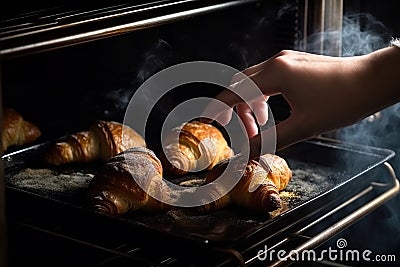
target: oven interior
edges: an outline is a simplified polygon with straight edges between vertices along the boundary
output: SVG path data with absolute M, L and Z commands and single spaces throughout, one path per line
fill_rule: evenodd
M 279 154 L 286 159 L 292 168 L 294 176 L 290 184 L 281 194 L 285 204 L 280 210 L 267 214 L 258 214 L 242 210 L 233 206 L 207 214 L 200 215 L 181 210 L 173 210 L 156 214 L 137 211 L 121 216 L 106 216 L 92 211 L 86 204 L 86 191 L 89 181 L 96 173 L 98 165 L 64 166 L 49 169 L 41 164 L 42 153 L 47 147 L 42 144 L 4 156 L 8 202 L 8 215 L 13 227 L 26 227 L 40 232 L 45 235 L 53 235 L 79 246 L 83 245 L 100 253 L 94 259 L 90 258 L 96 266 L 114 266 L 124 262 L 146 266 L 162 266 L 164 262 L 168 262 L 169 266 L 202 266 L 206 265 L 227 266 L 247 266 L 260 264 L 257 255 L 264 246 L 289 250 L 311 241 L 321 243 L 326 242 L 326 227 L 336 224 L 331 231 L 338 233 L 350 218 L 368 214 L 370 210 L 364 209 L 366 201 L 375 207 L 381 204 L 375 200 L 383 197 L 386 201 L 389 190 L 391 195 L 398 190 L 399 184 L 383 164 L 395 155 L 392 150 L 345 144 L 334 140 L 321 138 L 300 143 Z M 201 174 L 185 176 L 185 181 L 201 178 Z M 276 259 L 271 258 L 267 261 L 273 265 Z M 147 254 L 157 250 L 153 257 Z M 210 256 L 204 258 L 204 253 Z M 174 246 L 168 247 L 171 242 Z
M 21 112 L 29 120 L 39 122 L 43 132 L 42 141 L 59 137 L 69 132 L 84 129 L 95 119 L 122 121 L 127 104 L 137 88 L 149 77 L 162 69 L 182 62 L 207 60 L 226 64 L 240 70 L 274 54 L 294 42 L 296 31 L 293 14 L 296 10 L 290 11 L 277 20 L 272 21 L 280 7 L 276 1 L 268 4 L 253 3 L 239 6 L 222 11 L 217 11 L 176 22 L 82 44 L 6 60 L 2 61 L 3 73 L 3 102 Z M 173 91 L 168 98 L 162 99 L 152 117 L 155 122 L 148 124 L 159 125 L 172 108 L 182 101 L 198 96 L 212 96 L 218 93 L 218 88 L 192 84 Z M 160 138 L 152 138 L 150 144 L 154 144 Z M 248 13 L 253 15 L 248 19 Z
M 398 163 L 393 142 L 378 142 L 359 145 L 340 132 L 335 137 L 353 141 L 349 144 L 336 139 L 322 138 L 298 144 L 280 153 L 297 172 L 297 179 L 290 185 L 288 193 L 295 192 L 306 185 L 313 190 L 287 199 L 288 209 L 274 216 L 260 217 L 234 210 L 223 211 L 211 217 L 194 218 L 180 214 L 165 214 L 157 216 L 142 214 L 131 214 L 125 218 L 111 218 L 100 216 L 85 209 L 83 198 L 87 181 L 96 172 L 96 165 L 44 171 L 38 160 L 47 144 L 67 134 L 86 129 L 96 119 L 122 121 L 131 97 L 143 82 L 159 71 L 175 64 L 191 61 L 210 61 L 222 63 L 241 70 L 272 56 L 283 49 L 299 48 L 306 43 L 303 38 L 314 30 L 321 30 L 322 9 L 319 1 L 123 1 L 115 2 L 101 1 L 97 6 L 58 2 L 59 7 L 44 6 L 36 12 L 26 13 L 23 6 L 11 11 L 1 25 L 2 104 L 16 109 L 28 120 L 39 124 L 43 134 L 35 143 L 20 147 L 11 147 L 3 157 L 9 237 L 10 263 L 18 265 L 31 261 L 38 265 L 83 266 L 198 266 L 210 265 L 228 266 L 265 264 L 257 260 L 256 253 L 266 245 L 271 246 L 278 244 L 288 250 L 312 240 L 330 226 L 397 186 L 385 162 Z M 212 97 L 222 89 L 211 85 L 194 83 L 177 88 L 159 101 L 149 119 L 151 134 L 146 135 L 147 143 L 157 152 L 160 148 L 159 132 L 166 117 L 176 105 L 194 97 Z M 282 121 L 290 115 L 289 106 L 281 96 L 274 96 L 269 101 L 276 121 Z M 371 8 L 359 3 L 350 4 L 343 1 L 344 11 L 350 11 Z M 132 25 L 128 30 L 119 29 L 103 35 L 97 32 L 115 25 Z M 331 54 L 339 53 L 335 47 L 326 51 L 320 45 L 307 47 Z M 68 177 L 76 179 L 66 186 L 53 180 Z M 325 237 L 309 244 L 314 247 L 328 241 Z M 349 225 L 343 225 L 344 234 L 355 232 Z M 65 36 L 77 37 L 74 41 L 64 41 Z M 51 177 L 47 184 L 37 177 Z M 334 5 L 342 1 L 322 1 Z M 316 180 L 321 183 L 319 188 L 313 186 Z M 95 33 L 81 38 L 81 33 Z M 35 248 L 39 242 L 45 250 Z M 95 18 L 106 18 L 98 23 Z M 113 17 L 126 11 L 126 15 Z M 49 31 L 55 25 L 60 27 Z

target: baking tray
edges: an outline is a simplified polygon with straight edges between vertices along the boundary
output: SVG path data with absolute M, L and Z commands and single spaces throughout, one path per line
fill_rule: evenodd
M 6 193 L 10 217 L 20 218 L 25 212 L 49 224 L 53 220 L 60 224 L 67 223 L 82 230 L 90 226 L 102 228 L 108 227 L 110 232 L 121 238 L 129 236 L 128 231 L 138 231 L 150 236 L 168 236 L 204 244 L 232 245 L 239 241 L 252 240 L 261 233 L 265 236 L 272 235 L 297 218 L 310 214 L 319 209 L 326 208 L 333 203 L 341 202 L 359 189 L 371 182 L 364 175 L 393 157 L 395 153 L 388 149 L 356 145 L 323 138 L 318 138 L 299 143 L 277 153 L 287 161 L 293 172 L 293 177 L 285 190 L 280 193 L 284 204 L 281 210 L 261 215 L 232 206 L 206 215 L 189 214 L 183 211 L 172 211 L 156 214 L 150 214 L 139 211 L 131 212 L 119 217 L 107 216 L 90 211 L 86 203 L 86 192 L 89 182 L 99 168 L 99 163 L 87 164 L 75 164 L 51 168 L 44 167 L 41 160 L 49 143 L 40 144 L 7 154 L 2 157 L 5 169 Z M 200 180 L 204 177 L 204 173 L 187 175 L 183 181 Z

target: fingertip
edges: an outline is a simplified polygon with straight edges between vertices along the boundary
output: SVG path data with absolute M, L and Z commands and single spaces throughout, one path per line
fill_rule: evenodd
M 227 125 L 231 120 L 232 116 L 232 112 L 228 111 L 218 114 L 215 115 L 211 117 L 205 116 L 199 116 L 197 119 L 201 122 L 210 124 L 214 122 L 215 122 L 223 126 Z
M 232 108 L 227 111 L 221 113 L 216 117 L 215 121 L 222 125 L 223 126 L 227 125 L 231 120 L 232 118 L 232 114 L 233 110 Z
M 200 115 L 199 118 L 201 121 L 206 122 L 211 122 L 215 120 L 219 115 L 220 114 L 226 111 L 226 110 L 230 108 L 228 107 L 223 103 L 215 99 L 211 99 Z
M 263 125 L 264 125 L 267 123 L 268 119 L 268 104 L 265 102 L 258 102 L 253 104 L 253 110 L 252 110 L 255 116 L 258 123 L 258 124 Z
M 258 127 L 254 118 L 250 113 L 244 113 L 240 115 L 240 116 L 245 128 L 249 139 L 250 138 L 251 138 L 258 134 Z

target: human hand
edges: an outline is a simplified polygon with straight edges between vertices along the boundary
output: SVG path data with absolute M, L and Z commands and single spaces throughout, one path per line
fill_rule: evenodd
M 261 124 L 265 123 L 266 119 L 265 115 L 268 108 L 265 101 L 270 96 L 282 94 L 291 106 L 291 116 L 276 126 L 277 142 L 277 150 L 281 149 L 299 141 L 349 125 L 381 109 L 398 101 L 400 94 L 397 86 L 399 81 L 398 66 L 400 62 L 400 50 L 394 47 L 379 50 L 367 55 L 351 57 L 333 57 L 286 50 L 259 64 L 251 67 L 234 77 L 230 88 L 221 92 L 215 99 L 227 104 L 231 109 L 223 109 L 212 101 L 205 111 L 206 116 L 216 119 L 223 125 L 230 121 L 232 114 L 232 108 L 236 107 L 237 112 L 245 126 L 250 140 L 251 151 L 259 151 L 262 146 L 262 137 L 271 133 L 269 129 L 257 134 L 257 122 Z M 265 97 L 255 96 L 245 104 L 240 96 L 246 95 L 250 82 L 255 83 Z M 251 152 L 252 157 L 256 154 Z

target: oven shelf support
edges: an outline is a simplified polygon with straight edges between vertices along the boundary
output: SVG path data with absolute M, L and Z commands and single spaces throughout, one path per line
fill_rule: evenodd
M 309 249 L 313 249 L 317 247 L 345 229 L 383 204 L 398 194 L 400 190 L 400 184 L 398 179 L 392 166 L 388 162 L 384 162 L 384 166 L 385 166 L 390 175 L 393 180 L 393 186 L 372 200 L 337 222 L 332 225 L 323 231 L 316 235 L 294 249 L 289 252 L 283 259 L 273 262 L 270 266 L 276 267 L 277 266 L 286 266 L 292 263 L 291 259 L 296 255 L 300 254 L 304 251 Z

